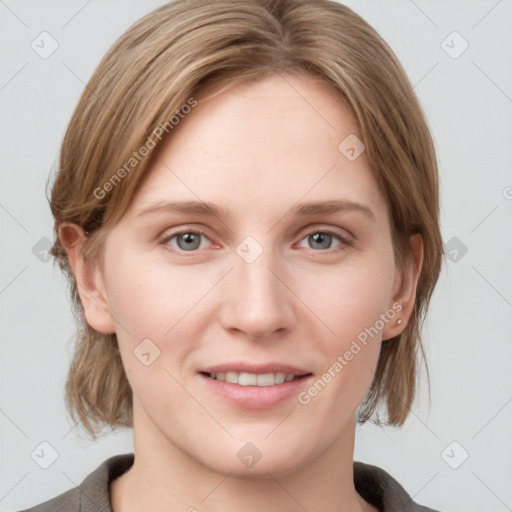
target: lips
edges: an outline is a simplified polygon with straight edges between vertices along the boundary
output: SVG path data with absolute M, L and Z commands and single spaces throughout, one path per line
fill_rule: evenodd
M 277 363 L 269 363 L 256 365 L 242 362 L 235 362 L 208 367 L 200 370 L 199 374 L 208 388 L 216 394 L 228 399 L 232 404 L 242 408 L 262 409 L 271 407 L 297 394 L 312 374 L 303 368 Z

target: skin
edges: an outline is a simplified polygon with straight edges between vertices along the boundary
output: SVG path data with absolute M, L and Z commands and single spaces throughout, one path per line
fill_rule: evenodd
M 216 511 L 347 511 L 376 510 L 354 490 L 352 465 L 357 410 L 372 381 L 382 340 L 395 336 L 405 328 L 413 307 L 422 257 L 421 237 L 411 237 L 412 256 L 402 277 L 394 263 L 388 208 L 374 178 L 364 152 L 352 163 L 337 148 L 342 140 L 359 132 L 348 111 L 329 88 L 308 75 L 283 74 L 198 98 L 198 106 L 172 131 L 172 138 L 163 141 L 149 174 L 129 210 L 107 237 L 102 267 L 79 256 L 85 235 L 78 225 L 63 224 L 59 232 L 77 278 L 88 324 L 102 333 L 116 333 L 124 366 L 133 391 L 135 466 L 111 483 L 110 494 L 114 512 L 186 510 Z M 268 409 L 253 410 L 233 405 L 209 389 L 197 372 L 201 367 L 233 361 L 265 362 L 277 361 L 308 369 L 317 380 L 349 347 L 358 334 L 374 324 L 396 302 L 403 308 L 306 406 L 294 396 Z M 199 200 L 230 210 L 231 219 L 164 212 L 137 217 L 136 212 L 159 200 Z M 347 199 L 368 206 L 375 214 L 372 220 L 356 210 L 300 217 L 286 214 L 297 202 Z M 157 237 L 167 232 L 171 236 L 173 232 L 203 230 L 200 247 L 191 252 L 178 236 L 162 243 Z M 160 348 L 160 356 L 147 367 L 132 352 L 147 337 Z M 264 250 L 256 260 L 248 264 L 235 250 L 247 236 L 252 236 Z M 250 469 L 241 463 L 236 453 L 250 440 L 263 455 Z M 329 229 L 352 241 L 348 244 L 334 237 L 323 246 L 309 235 Z

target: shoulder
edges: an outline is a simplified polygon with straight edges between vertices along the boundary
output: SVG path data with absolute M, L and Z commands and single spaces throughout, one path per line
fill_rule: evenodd
M 413 500 L 402 486 L 388 473 L 384 469 L 375 466 L 356 461 L 354 463 L 354 484 L 357 491 L 364 499 L 379 509 L 380 512 L 390 512 L 398 510 L 402 512 L 440 512 L 433 509 L 417 504 Z
M 134 457 L 134 453 L 128 453 L 114 456 L 104 461 L 77 486 L 47 501 L 20 512 L 113 512 L 110 505 L 109 488 L 110 482 L 115 478 L 125 472 L 133 465 Z

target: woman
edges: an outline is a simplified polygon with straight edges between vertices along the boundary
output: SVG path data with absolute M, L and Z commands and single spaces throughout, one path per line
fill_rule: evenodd
M 69 411 L 95 439 L 103 427 L 131 426 L 134 432 L 134 453 L 110 457 L 79 486 L 31 510 L 99 510 L 121 512 L 172 510 L 253 510 L 424 511 L 388 473 L 377 467 L 353 461 L 355 422 L 372 420 L 402 426 L 415 396 L 417 357 L 423 353 L 420 330 L 440 269 L 442 256 L 436 158 L 428 127 L 408 79 L 389 47 L 367 23 L 347 7 L 330 1 L 245 0 L 239 1 L 176 0 L 147 15 L 127 31 L 108 52 L 88 84 L 69 124 L 51 197 L 56 237 L 52 252 L 69 278 L 80 333 L 65 390 Z

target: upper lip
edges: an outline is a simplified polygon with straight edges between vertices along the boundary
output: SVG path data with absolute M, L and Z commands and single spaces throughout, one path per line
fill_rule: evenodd
M 286 364 L 276 362 L 272 362 L 259 364 L 253 364 L 245 362 L 232 362 L 230 363 L 225 363 L 207 367 L 200 369 L 199 372 L 207 373 L 230 372 L 228 371 L 256 374 L 276 373 L 280 372 L 288 374 L 292 374 L 298 376 L 302 376 L 311 373 L 301 368 Z

